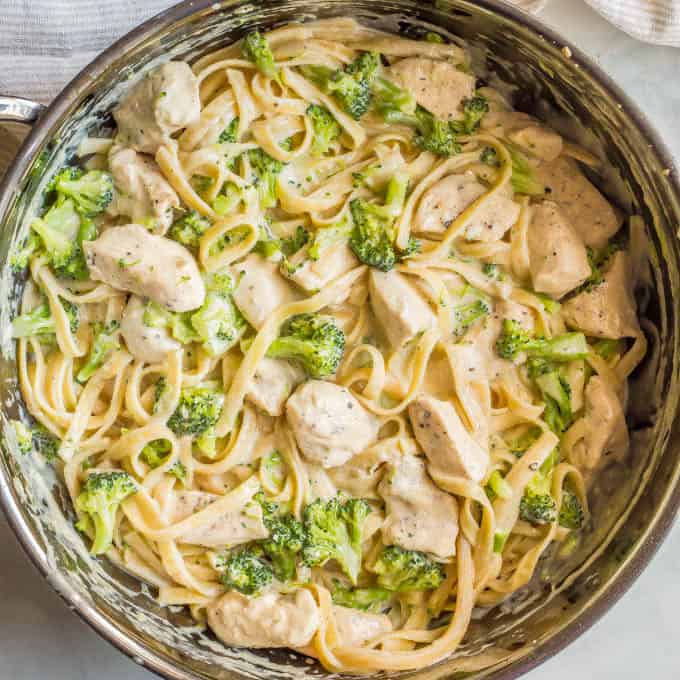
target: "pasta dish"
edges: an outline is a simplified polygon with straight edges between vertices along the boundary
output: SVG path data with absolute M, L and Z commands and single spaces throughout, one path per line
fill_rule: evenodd
M 153 587 L 162 606 L 185 606 L 227 646 L 292 648 L 337 673 L 421 669 L 450 655 L 464 639 L 470 621 L 529 584 L 543 555 L 572 552 L 594 524 L 587 503 L 602 470 L 625 462 L 630 438 L 625 417 L 628 378 L 647 351 L 633 293 L 645 265 L 643 221 L 611 204 L 589 180 L 598 160 L 534 117 L 514 110 L 506 89 L 475 77 L 467 50 L 434 33 L 415 39 L 381 33 L 345 18 L 255 32 L 192 63 L 165 61 L 131 85 L 113 111 L 114 133 L 83 139 L 73 160 L 48 180 L 41 207 L 11 263 L 26 285 L 13 327 L 21 388 L 30 419 L 15 422 L 9 435 L 24 454 L 45 457 L 62 474 L 73 503 L 75 526 L 89 547 Z

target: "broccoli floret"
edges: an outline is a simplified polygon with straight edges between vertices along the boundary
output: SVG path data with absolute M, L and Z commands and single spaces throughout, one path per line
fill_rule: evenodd
M 27 453 L 32 450 L 33 440 L 32 430 L 26 426 L 22 421 L 16 420 L 11 420 L 12 427 L 13 427 L 19 451 L 23 453 Z
M 445 42 L 444 38 L 440 35 L 436 33 L 432 32 L 427 32 L 425 35 L 425 41 L 431 43 L 443 44 Z
M 484 263 L 481 268 L 482 273 L 489 278 L 496 281 L 504 280 L 504 275 L 502 269 L 500 265 L 489 263 Z
M 273 576 L 272 569 L 261 558 L 261 551 L 253 547 L 249 547 L 230 554 L 224 563 L 221 577 L 221 581 L 226 588 L 236 590 L 247 595 L 255 595 L 271 583 Z
M 607 361 L 611 360 L 615 356 L 622 353 L 623 349 L 622 340 L 602 339 L 598 339 L 593 345 L 594 352 Z
M 480 122 L 483 117 L 489 110 L 488 100 L 482 95 L 477 94 L 471 98 L 465 100 L 463 104 L 463 111 L 464 117 L 462 122 L 455 121 L 454 124 L 459 124 L 460 129 L 459 131 L 465 134 L 472 134 L 479 126 Z
M 166 473 L 174 477 L 183 484 L 186 482 L 187 471 L 185 465 L 178 460 Z
M 529 357 L 536 357 L 561 362 L 585 358 L 588 352 L 587 342 L 583 333 L 577 332 L 570 332 L 549 339 L 542 337 L 532 337 L 517 321 L 510 319 L 505 319 L 496 346 L 499 356 L 506 359 L 513 360 L 522 352 L 526 353 Z
M 499 164 L 498 156 L 496 150 L 491 147 L 484 147 L 480 155 L 480 162 L 493 167 L 497 167 Z
M 122 501 L 137 491 L 136 483 L 128 473 L 120 471 L 109 471 L 98 473 L 92 473 L 87 477 L 75 502 L 75 506 L 81 517 L 75 527 L 84 532 L 93 527 L 94 537 L 90 552 L 94 555 L 98 555 L 107 551 L 112 542 L 116 513 Z
M 207 218 L 202 216 L 196 211 L 191 211 L 181 217 L 173 223 L 168 232 L 168 237 L 178 242 L 187 247 L 194 249 L 198 248 L 201 236 L 211 227 L 211 221 Z
M 69 170 L 65 173 L 59 173 L 54 179 L 52 185 L 58 193 L 73 200 L 78 211 L 86 217 L 92 217 L 104 211 L 109 205 L 113 199 L 114 185 L 110 174 L 100 170 L 92 170 L 85 173 L 79 171 L 75 174 Z
M 332 115 L 325 107 L 315 104 L 311 104 L 306 111 L 306 115 L 311 121 L 314 137 L 311 149 L 313 155 L 318 156 L 323 156 L 329 149 L 332 143 L 340 136 L 341 130 L 340 126 Z
M 251 149 L 248 153 L 248 157 L 253 171 L 256 177 L 257 191 L 262 208 L 270 208 L 276 206 L 277 202 L 276 185 L 277 177 L 283 168 L 284 164 L 272 157 L 263 150 L 259 148 L 257 149 Z
M 35 447 L 44 457 L 48 463 L 53 463 L 57 458 L 60 445 L 60 440 L 56 437 L 43 426 L 37 423 L 32 429 L 32 440 Z
M 597 252 L 590 247 L 587 247 L 587 251 L 588 261 L 592 272 L 588 278 L 575 292 L 590 291 L 594 288 L 602 283 L 604 275 L 604 269 L 612 255 L 616 252 L 621 249 L 621 244 L 616 242 L 611 242 L 606 246 Z
M 415 142 L 417 146 L 424 150 L 429 151 L 437 155 L 447 157 L 460 153 L 461 147 L 458 141 L 459 126 L 455 125 L 456 121 L 439 120 L 422 107 L 418 106 L 413 114 L 394 109 L 387 109 L 383 111 L 383 117 L 389 123 L 408 125 L 416 130 Z
M 212 356 L 218 356 L 228 351 L 243 335 L 248 328 L 248 324 L 234 303 L 231 293 L 232 287 L 231 277 L 227 274 L 218 273 L 211 276 L 206 284 L 207 290 L 205 301 L 201 308 L 190 317 L 191 326 L 197 334 L 206 352 Z
M 279 80 L 279 70 L 275 63 L 274 56 L 267 40 L 259 31 L 255 30 L 246 35 L 243 42 L 242 49 L 243 56 L 248 60 L 254 63 L 259 71 L 270 78 Z
M 75 334 L 78 330 L 80 323 L 80 311 L 77 305 L 66 300 L 59 298 L 60 302 L 66 313 L 69 323 L 71 333 Z
M 190 387 L 182 390 L 178 406 L 168 420 L 167 425 L 176 435 L 201 435 L 212 429 L 219 419 L 224 399 L 223 394 L 209 387 Z
M 336 324 L 333 317 L 316 314 L 303 314 L 292 317 L 282 327 L 280 336 L 271 344 L 267 352 L 268 357 L 292 360 L 300 363 L 310 377 L 315 378 L 322 378 L 335 374 L 343 355 L 345 346 L 345 337 L 343 332 Z
M 397 546 L 389 546 L 384 548 L 371 570 L 378 575 L 377 581 L 378 585 L 389 590 L 400 592 L 430 590 L 437 588 L 444 579 L 444 573 L 441 565 L 428 558 L 424 553 L 416 551 L 409 551 Z
M 192 312 L 186 312 L 176 313 L 168 310 L 157 303 L 152 301 L 148 301 L 145 306 L 143 317 L 143 324 L 148 327 L 155 328 L 168 328 L 172 336 L 178 341 L 183 344 L 194 342 L 200 339 L 192 324 Z
M 91 220 L 83 218 L 77 212 L 74 203 L 70 198 L 57 203 L 48 210 L 43 217 L 34 219 L 30 227 L 40 236 L 45 250 L 58 277 L 83 280 L 89 276 L 82 249 L 82 241 L 96 239 L 96 230 Z
M 397 111 L 409 114 L 414 114 L 416 107 L 416 102 L 414 97 L 410 91 L 401 88 L 394 83 L 382 77 L 378 76 L 373 81 L 372 88 L 374 107 L 376 111 L 384 116 L 388 111 Z
M 296 562 L 298 554 L 302 551 L 305 537 L 305 531 L 303 525 L 292 514 L 274 514 L 269 510 L 265 510 L 264 523 L 269 532 L 269 537 L 259 543 L 266 555 L 272 562 L 274 574 L 278 580 L 285 582 L 293 579 L 296 571 Z
M 166 439 L 158 439 L 150 441 L 147 445 L 145 445 L 140 453 L 140 458 L 150 467 L 154 469 L 160 466 L 164 462 L 172 447 L 170 441 Z
M 559 511 L 558 520 L 559 525 L 571 530 L 579 530 L 583 525 L 585 514 L 583 508 L 576 495 L 570 491 L 565 489 L 563 492 L 561 506 Z
M 332 593 L 333 602 L 337 605 L 375 613 L 382 611 L 387 601 L 392 597 L 392 593 L 388 589 L 376 587 L 356 588 L 348 588 L 336 579 Z
M 334 70 L 321 66 L 305 66 L 300 69 L 303 75 L 317 84 L 327 93 L 332 94 L 345 111 L 356 120 L 360 119 L 370 108 L 372 98 L 371 85 L 376 75 L 380 62 L 379 54 L 371 52 L 363 53 L 343 70 Z
M 454 324 L 453 332 L 457 335 L 461 335 L 474 323 L 481 318 L 487 316 L 490 312 L 489 304 L 484 300 L 480 298 L 472 302 L 454 307 L 452 311 Z
M 532 196 L 544 195 L 545 191 L 545 186 L 540 183 L 535 176 L 534 169 L 530 164 L 526 156 L 513 146 L 508 146 L 508 150 L 510 155 L 512 166 L 512 171 L 511 182 L 513 189 L 516 193 L 525 194 Z
M 10 262 L 13 272 L 18 273 L 24 271 L 28 266 L 33 256 L 42 250 L 42 244 L 40 238 L 35 232 L 31 231 L 22 245 L 11 257 Z
M 404 173 L 397 173 L 390 180 L 387 187 L 385 205 L 374 204 L 362 199 L 354 199 L 349 203 L 353 222 L 349 243 L 354 254 L 364 263 L 384 271 L 390 271 L 403 256 L 398 252 L 395 244 L 396 234 L 394 230 L 394 222 L 403 210 L 410 177 Z
M 518 437 L 513 440 L 509 441 L 508 446 L 511 452 L 518 457 L 521 457 L 538 439 L 542 433 L 542 429 L 536 426 L 530 427 Z
M 235 209 L 241 202 L 243 197 L 241 189 L 237 185 L 232 182 L 226 182 L 223 186 L 220 192 L 215 198 L 212 203 L 213 210 L 220 217 L 224 217 Z M 233 229 L 224 236 L 217 247 L 217 250 L 223 250 L 226 246 L 231 245 L 229 239 L 233 238 Z
M 118 321 L 114 320 L 106 324 L 99 322 L 92 323 L 93 337 L 91 348 L 85 363 L 82 367 L 77 375 L 77 380 L 82 383 L 87 381 L 104 362 L 111 352 L 120 348 L 120 345 L 117 338 L 117 332 L 120 326 Z
M 495 470 L 489 477 L 485 489 L 487 495 L 491 501 L 492 501 L 499 497 L 505 499 L 511 498 L 513 494 L 512 488 L 503 477 L 499 470 Z
M 549 428 L 559 436 L 571 425 L 573 418 L 571 406 L 571 388 L 556 366 L 549 362 L 539 359 L 531 358 L 528 363 L 529 375 L 533 380 L 540 392 L 545 405 L 543 417 Z
M 229 124 L 220 134 L 218 139 L 218 143 L 237 143 L 237 135 L 240 118 L 236 116 Z
M 326 501 L 318 499 L 305 507 L 304 514 L 305 541 L 303 549 L 303 560 L 307 566 L 322 566 L 331 560 L 335 560 L 354 585 L 356 584 L 362 561 L 361 545 L 363 538 L 363 529 L 366 518 L 370 512 L 370 507 L 367 502 L 361 499 L 336 497 Z
M 522 520 L 535 524 L 546 524 L 554 522 L 558 515 L 556 502 L 550 493 L 551 486 L 552 472 L 557 461 L 557 450 L 555 450 L 544 462 L 525 489 L 520 505 L 519 515 Z
M 330 226 L 317 229 L 312 235 L 310 246 L 307 253 L 310 259 L 314 260 L 318 260 L 323 252 L 329 248 L 340 242 L 348 240 L 353 228 L 353 223 L 346 217 L 337 223 Z
M 153 412 L 155 413 L 157 410 L 161 400 L 163 397 L 167 388 L 167 381 L 165 376 L 160 376 L 157 381 L 154 388 L 154 399 Z
M 544 308 L 547 313 L 551 315 L 556 313 L 561 309 L 561 304 L 549 296 L 545 294 L 539 293 L 534 292 L 534 294 L 540 301 Z
M 55 333 L 55 323 L 52 317 L 48 302 L 43 302 L 31 311 L 16 317 L 12 323 L 12 338 L 20 338 L 47 335 Z

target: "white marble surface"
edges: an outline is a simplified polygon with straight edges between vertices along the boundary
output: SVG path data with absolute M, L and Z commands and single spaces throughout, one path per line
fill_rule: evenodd
M 4 520 L 0 516 L 0 680 L 148 680 L 152 677 L 99 638 L 69 610 L 39 577 L 19 548 Z M 680 647 L 678 643 L 677 609 L 680 604 L 680 530 L 677 526 L 650 566 L 626 595 L 594 628 L 559 655 L 527 675 L 532 680 L 638 680 L 642 678 L 673 680 L 680 677 Z M 680 50 L 648 46 L 634 41 L 610 26 L 579 0 L 551 0 L 542 13 L 543 18 L 599 62 L 638 103 L 661 132 L 676 156 L 680 158 Z

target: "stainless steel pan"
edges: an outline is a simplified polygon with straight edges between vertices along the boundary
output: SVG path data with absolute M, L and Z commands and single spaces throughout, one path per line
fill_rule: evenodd
M 669 153 L 635 105 L 584 55 L 535 19 L 495 0 L 317 0 L 188 1 L 150 20 L 116 43 L 78 75 L 47 109 L 26 100 L 0 98 L 0 118 L 34 125 L 0 189 L 0 262 L 5 263 L 0 280 L 0 323 L 3 357 L 0 361 L 0 417 L 5 422 L 23 412 L 8 325 L 23 283 L 11 274 L 6 257 L 36 206 L 46 177 L 72 153 L 80 137 L 110 123 L 108 110 L 130 80 L 164 59 L 194 57 L 240 37 L 247 29 L 269 27 L 296 20 L 349 15 L 392 32 L 421 33 L 429 26 L 468 40 L 478 60 L 488 65 L 490 79 L 494 73 L 520 87 L 519 107 L 539 114 L 604 158 L 606 171 L 597 181 L 628 210 L 642 214 L 649 226 L 654 280 L 645 303 L 646 326 L 655 349 L 630 386 L 630 424 L 634 431 L 631 464 L 605 477 L 595 510 L 600 530 L 591 535 L 583 549 L 566 561 L 545 564 L 528 590 L 475 621 L 460 656 L 408 676 L 416 679 L 455 678 L 462 669 L 472 677 L 515 678 L 560 650 L 602 616 L 628 588 L 653 555 L 675 518 L 680 501 L 680 450 L 678 413 L 680 252 L 676 231 L 680 222 L 680 189 Z M 184 611 L 159 608 L 146 588 L 111 564 L 91 560 L 71 525 L 72 515 L 64 489 L 49 467 L 11 450 L 5 441 L 0 452 L 0 503 L 29 557 L 71 608 L 126 654 L 167 678 L 282 678 L 317 675 L 320 670 L 287 651 L 254 652 L 225 649 L 195 625 Z

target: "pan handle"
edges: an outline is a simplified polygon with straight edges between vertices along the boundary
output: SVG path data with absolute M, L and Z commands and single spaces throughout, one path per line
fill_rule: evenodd
M 46 107 L 42 104 L 18 97 L 4 96 L 0 95 L 0 122 L 16 122 L 31 125 L 35 123 Z

